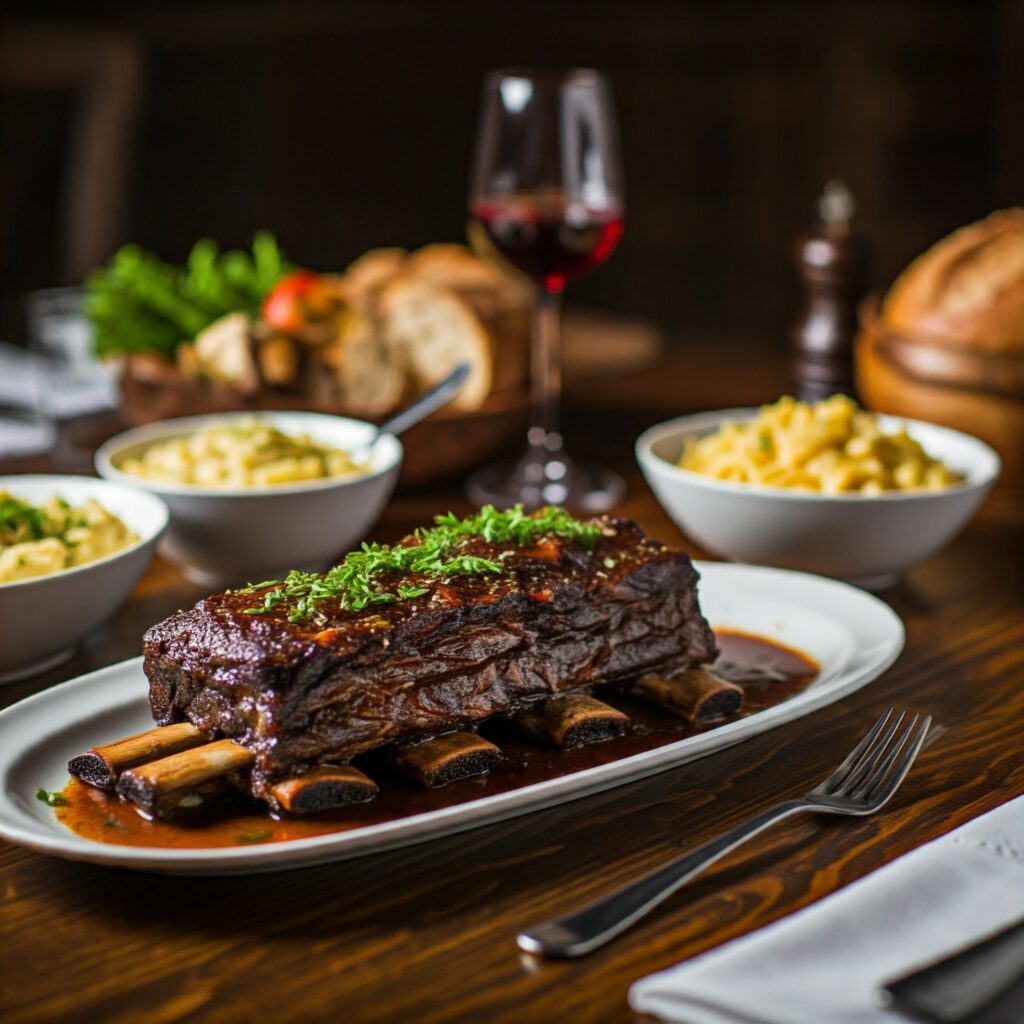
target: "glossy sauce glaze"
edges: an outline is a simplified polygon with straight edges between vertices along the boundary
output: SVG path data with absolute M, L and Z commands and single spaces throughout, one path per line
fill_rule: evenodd
M 63 803 L 56 808 L 57 818 L 74 833 L 94 841 L 121 845 L 184 848 L 228 847 L 284 841 L 350 830 L 472 801 L 618 760 L 716 727 L 717 723 L 696 728 L 612 686 L 598 690 L 602 699 L 628 713 L 632 724 L 626 736 L 570 750 L 549 749 L 526 741 L 510 723 L 498 719 L 484 724 L 479 731 L 499 746 L 507 760 L 488 775 L 464 780 L 436 790 L 422 790 L 394 771 L 381 754 L 358 757 L 357 764 L 380 784 L 380 794 L 371 802 L 307 817 L 276 819 L 242 798 L 219 805 L 213 818 L 185 823 L 145 820 L 133 805 L 72 779 L 61 793 Z M 808 656 L 761 637 L 729 630 L 715 630 L 720 652 L 714 671 L 743 687 L 746 696 L 739 717 L 749 715 L 787 700 L 808 687 L 818 674 L 818 665 Z

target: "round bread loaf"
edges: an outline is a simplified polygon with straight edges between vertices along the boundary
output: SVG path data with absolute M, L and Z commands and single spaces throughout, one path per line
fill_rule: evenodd
M 861 308 L 861 329 L 855 344 L 855 374 L 858 391 L 866 406 L 877 411 L 931 421 L 968 432 L 992 444 L 1002 456 L 1005 472 L 995 491 L 995 503 L 1019 510 L 1024 492 L 1024 208 L 1001 210 L 948 236 L 921 255 L 899 276 L 882 303 L 868 298 Z
M 893 334 L 996 354 L 1024 353 L 1024 207 L 995 212 L 983 220 L 963 227 L 930 248 L 910 264 L 891 287 L 880 312 L 885 329 Z

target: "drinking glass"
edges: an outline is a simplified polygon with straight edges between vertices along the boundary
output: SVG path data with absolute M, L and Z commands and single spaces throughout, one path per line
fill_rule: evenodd
M 620 500 L 625 490 L 621 477 L 605 468 L 575 462 L 565 453 L 560 424 L 561 371 L 560 300 L 567 283 L 605 262 L 615 249 L 623 231 L 623 182 L 614 105 L 608 81 L 594 70 L 545 71 L 508 69 L 490 73 L 486 78 L 469 198 L 469 214 L 503 258 L 532 278 L 536 285 L 531 351 L 531 415 L 527 452 L 515 463 L 486 466 L 467 480 L 467 495 L 474 503 L 508 507 L 520 502 L 529 509 L 554 503 L 590 513 L 605 511 Z
M 117 366 L 97 360 L 92 350 L 92 329 L 84 309 L 85 293 L 78 287 L 39 289 L 27 295 L 27 319 L 37 387 L 37 410 L 52 426 L 56 440 L 50 456 L 59 469 L 75 471 L 91 470 L 96 446 L 121 427 L 115 411 L 117 404 Z

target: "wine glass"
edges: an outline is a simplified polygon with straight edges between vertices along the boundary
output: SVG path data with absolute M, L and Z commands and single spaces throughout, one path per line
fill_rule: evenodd
M 622 498 L 625 488 L 620 476 L 604 468 L 574 462 L 564 450 L 559 418 L 561 389 L 560 303 L 566 284 L 608 260 L 623 232 L 622 172 L 614 107 L 608 80 L 593 70 L 546 71 L 509 69 L 492 72 L 486 77 L 468 210 L 491 245 L 502 257 L 536 282 L 531 352 L 531 416 L 527 452 L 515 463 L 486 466 L 468 479 L 466 489 L 470 501 L 505 508 L 520 502 L 529 509 L 553 503 L 592 513 L 608 510 Z

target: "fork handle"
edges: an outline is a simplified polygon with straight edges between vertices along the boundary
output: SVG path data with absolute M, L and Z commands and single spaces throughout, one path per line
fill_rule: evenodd
M 726 854 L 779 820 L 812 807 L 804 800 L 792 800 L 775 805 L 636 881 L 627 885 L 568 915 L 527 929 L 517 936 L 518 946 L 526 952 L 553 957 L 573 957 L 583 955 L 602 945 L 626 929 L 680 888 L 685 883 Z

